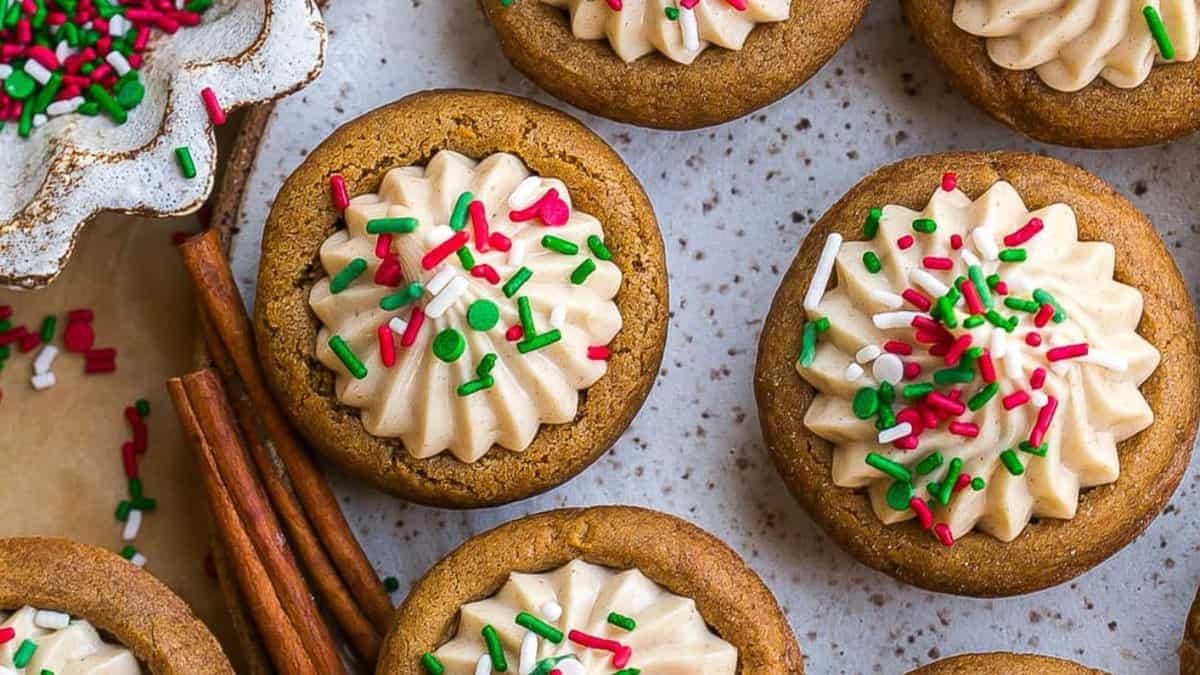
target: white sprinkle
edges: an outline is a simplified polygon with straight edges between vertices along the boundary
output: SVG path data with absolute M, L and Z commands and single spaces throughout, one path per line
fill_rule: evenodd
M 48 630 L 60 630 L 65 628 L 69 625 L 70 617 L 67 613 L 49 610 L 37 610 L 34 617 L 34 624 L 38 627 Z
M 122 532 L 122 539 L 126 542 L 130 542 L 136 539 L 140 531 L 143 519 L 143 515 L 141 510 L 135 509 L 130 511 Z
M 469 284 L 465 278 L 456 275 L 453 280 L 426 305 L 425 311 L 427 316 L 431 318 L 439 318 L 451 306 L 458 300 L 467 289 Z
M 526 251 L 526 243 L 521 240 L 513 240 L 508 255 L 507 261 L 510 266 L 517 267 L 521 266 L 524 262 Z
M 12 669 L 5 666 L 0 666 L 0 675 L 18 675 L 16 671 Z
M 857 381 L 864 373 L 863 367 L 856 363 L 852 363 L 847 366 L 845 373 L 845 378 L 849 381 Z
M 898 384 L 903 377 L 904 371 L 904 366 L 902 361 L 896 354 L 886 353 L 878 357 L 874 362 L 872 366 L 872 374 L 877 381 L 885 381 L 893 385 Z
M 185 9 L 188 0 L 174 0 L 176 9 L 181 10 Z
M 689 9 L 684 7 L 679 7 L 679 11 L 678 22 L 680 26 L 682 40 L 684 48 L 689 51 L 695 51 L 699 50 L 700 46 L 698 31 L 698 24 L 693 9 Z
M 110 51 L 105 58 L 106 62 L 110 65 L 119 76 L 123 76 L 130 72 L 132 69 L 124 55 L 117 51 Z
M 492 671 L 492 662 L 489 654 L 483 654 L 479 659 L 476 665 L 475 672 L 474 670 L 475 675 L 489 675 Z
M 529 675 L 536 667 L 538 647 L 538 636 L 532 632 L 527 632 L 523 638 L 521 643 L 519 655 L 518 675 Z
M 884 430 L 880 431 L 878 435 L 878 442 L 885 445 L 908 436 L 912 434 L 912 428 L 911 424 L 907 422 L 903 422 Z
M 0 79 L 5 79 L 12 74 L 13 70 L 12 66 L 5 64 L 0 64 Z
M 400 317 L 393 317 L 389 322 L 389 327 L 392 332 L 402 335 L 407 329 L 408 323 Z
M 990 343 L 990 351 L 993 358 L 997 359 L 1004 358 L 1007 351 L 1007 341 L 1005 337 L 1005 333 L 1001 330 L 993 330 L 991 334 Z
M 56 101 L 48 106 L 46 112 L 51 117 L 53 117 L 76 112 L 81 105 L 86 101 L 81 95 L 73 98 L 64 100 Z
M 1048 403 L 1048 398 L 1047 394 L 1040 390 L 1033 390 L 1031 393 L 1031 401 L 1035 407 L 1041 408 L 1046 406 Z
M 896 309 L 902 306 L 904 301 L 901 296 L 886 290 L 878 289 L 869 289 L 869 296 L 872 300 L 881 304 L 890 309 Z
M 1015 347 L 1010 349 L 1006 348 L 1004 359 L 1006 373 L 1010 379 L 1020 379 L 1023 374 L 1023 355 L 1020 347 Z
M 552 327 L 556 329 L 561 329 L 565 324 L 567 312 L 565 305 L 555 305 L 552 309 L 549 319 L 549 322 Z
M 50 344 L 46 344 L 38 354 L 34 362 L 34 371 L 37 375 L 49 372 L 59 352 L 58 348 Z
M 575 659 L 567 659 L 556 664 L 556 668 L 561 671 L 562 675 L 586 675 L 586 671 L 581 662 Z
M 55 58 L 61 63 L 65 61 L 74 51 L 66 40 L 62 40 L 57 44 L 55 51 Z
M 911 311 L 896 311 L 894 312 L 880 313 L 872 316 L 873 324 L 881 330 L 910 327 L 914 318 L 923 314 Z
M 48 119 L 47 115 L 40 113 L 33 115 L 32 124 L 34 128 L 39 128 L 48 122 L 49 117 Z
M 1129 368 L 1128 359 L 1121 355 L 1099 350 L 1089 348 L 1088 354 L 1077 358 L 1077 360 L 1087 363 L 1101 366 L 1110 370 L 1118 372 L 1124 372 Z
M 803 303 L 804 309 L 814 311 L 818 308 L 830 279 L 835 261 L 843 239 L 839 233 L 834 232 L 829 235 L 825 242 Z
M 51 78 L 51 72 L 35 60 L 30 59 L 25 62 L 23 69 L 26 73 L 32 77 L 38 82 L 43 85 L 47 84 Z
M 1071 365 L 1069 361 L 1063 360 L 1052 364 L 1051 369 L 1054 373 L 1061 376 L 1066 374 L 1070 369 Z
M 448 239 L 454 236 L 455 232 L 447 225 L 443 224 L 431 228 L 425 233 L 424 238 L 425 245 L 431 248 L 436 247 Z
M 538 176 L 529 176 L 522 181 L 510 195 L 508 199 L 508 206 L 514 210 L 521 210 L 527 208 L 536 202 L 540 196 L 539 191 L 542 186 L 542 179 Z
M 856 361 L 861 364 L 865 364 L 870 362 L 879 357 L 883 350 L 878 345 L 869 344 L 857 351 L 855 357 Z
M 557 621 L 561 616 L 563 611 L 561 606 L 557 603 L 553 601 L 548 601 L 541 606 L 539 611 L 543 618 L 548 621 L 553 622 Z
M 1008 287 L 1010 294 L 1029 295 L 1033 289 L 1026 278 L 1018 272 L 1014 272 L 1006 275 L 1005 282 Z
M 910 271 L 909 278 L 910 282 L 920 287 L 929 293 L 934 296 L 941 296 L 949 292 L 949 287 L 925 270 L 919 269 L 914 269 Z
M 138 567 L 144 567 L 147 562 L 147 560 L 144 555 L 139 552 L 133 555 L 130 560 L 131 563 Z
M 994 235 L 991 229 L 983 226 L 975 228 L 972 232 L 972 239 L 976 247 L 984 258 L 990 261 L 998 260 L 999 248 L 995 242 Z
M 976 266 L 981 265 L 981 261 L 969 250 L 964 247 L 960 251 L 961 256 L 965 264 L 969 266 Z
M 430 279 L 425 288 L 425 289 L 431 296 L 440 293 L 457 275 L 456 271 L 452 267 L 446 266 Z
M 31 379 L 31 384 L 35 390 L 40 391 L 53 387 L 56 383 L 56 378 L 53 372 L 35 374 Z
M 109 34 L 115 37 L 124 37 L 132 26 L 132 24 L 119 14 L 115 14 L 109 22 Z

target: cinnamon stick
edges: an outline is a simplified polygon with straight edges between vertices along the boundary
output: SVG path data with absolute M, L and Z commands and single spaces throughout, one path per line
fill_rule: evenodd
M 268 450 L 259 439 L 257 423 L 249 399 L 232 390 L 236 377 L 232 364 L 206 316 L 202 314 L 200 318 L 201 327 L 214 365 L 226 383 L 226 389 L 233 401 L 234 409 L 265 489 L 304 565 L 310 579 L 356 653 L 369 665 L 377 660 L 381 640 L 374 628 L 358 606 L 330 561 L 301 507 L 279 473 Z
M 217 470 L 208 442 L 192 407 L 182 383 L 178 378 L 172 378 L 167 385 L 183 429 L 195 452 L 200 479 L 209 502 L 219 535 L 230 555 L 234 574 L 247 600 L 247 608 L 262 636 L 263 641 L 272 661 L 279 672 L 303 675 L 318 675 L 298 633 L 283 609 L 269 576 L 258 557 Z
M 297 629 L 306 639 L 309 654 L 321 674 L 333 675 L 345 672 L 333 638 L 312 597 L 275 516 L 250 463 L 228 400 L 217 376 L 209 369 L 185 375 L 181 380 L 195 416 L 205 433 L 214 462 L 233 502 L 245 525 L 250 539 L 276 589 L 283 608 Z
M 271 396 L 258 365 L 250 323 L 216 231 L 209 231 L 178 246 L 192 280 L 200 303 L 234 363 L 248 396 L 292 482 L 295 492 L 326 548 L 330 557 L 355 598 L 380 634 L 387 633 L 394 609 L 381 583 L 354 536 L 329 486 L 290 428 Z

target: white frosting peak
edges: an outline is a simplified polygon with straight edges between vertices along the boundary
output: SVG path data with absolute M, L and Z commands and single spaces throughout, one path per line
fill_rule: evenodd
M 36 619 L 39 611 L 31 607 L 25 607 L 6 617 L 0 612 L 0 629 L 14 629 L 15 636 L 0 646 L 0 672 L 22 675 L 38 675 L 47 671 L 60 675 L 141 675 L 141 669 L 134 655 L 126 648 L 104 642 L 94 627 L 86 621 L 76 619 L 61 628 L 45 628 Z M 15 662 L 27 640 L 37 646 L 23 666 L 16 666 Z

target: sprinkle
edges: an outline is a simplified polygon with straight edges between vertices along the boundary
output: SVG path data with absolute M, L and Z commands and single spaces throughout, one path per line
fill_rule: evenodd
M 456 252 L 458 258 L 464 270 L 472 270 L 475 266 L 475 260 L 473 255 L 470 251 L 470 249 L 464 246 Z
M 1039 446 L 1034 446 L 1027 441 L 1021 441 L 1019 447 L 1022 451 L 1041 457 L 1045 456 L 1048 450 L 1048 443 L 1044 442 Z
M 344 210 L 349 207 L 350 199 L 344 177 L 334 173 L 329 179 L 333 204 L 339 210 Z
M 954 488 L 963 467 L 963 460 L 959 457 L 954 457 L 950 462 L 945 476 L 940 484 L 940 490 L 935 496 L 942 505 L 948 504 Z
M 882 216 L 882 209 L 878 207 L 874 207 L 869 209 L 867 217 L 864 224 L 864 234 L 867 239 L 873 239 L 877 234 Z
M 952 534 L 948 525 L 944 523 L 940 523 L 933 526 L 933 530 L 939 541 L 946 547 L 952 547 L 955 542 Z
M 599 236 L 592 234 L 587 239 L 587 244 L 593 255 L 597 258 L 603 261 L 608 261 L 612 259 L 612 254 L 603 241 Z
M 883 352 L 879 346 L 871 344 L 863 347 L 856 352 L 855 358 L 858 363 L 868 363 L 879 357 Z
M 481 632 L 488 649 L 489 655 L 496 670 L 504 673 L 507 669 L 507 663 L 499 637 L 494 627 L 489 624 L 483 627 Z
M 566 306 L 560 304 L 553 307 L 550 314 L 548 324 L 554 328 L 560 329 L 565 325 L 567 313 Z
M 1050 348 L 1046 352 L 1046 357 L 1050 362 L 1054 362 L 1088 355 L 1090 346 L 1086 343 L 1079 343 Z
M 885 445 L 910 435 L 914 432 L 911 423 L 903 422 L 883 430 L 878 433 L 878 442 Z
M 131 509 L 125 522 L 122 534 L 122 540 L 128 542 L 132 541 L 136 539 L 141 528 L 143 517 L 142 511 L 135 509 Z
M 527 632 L 522 639 L 519 652 L 518 671 L 518 675 L 529 675 L 536 668 L 537 656 L 539 646 L 538 635 L 533 632 Z
M 42 391 L 54 387 L 56 384 L 56 376 L 51 372 L 35 374 L 31 379 L 31 386 L 38 391 Z
M 1029 443 L 1033 446 L 1040 446 L 1047 431 L 1053 419 L 1057 406 L 1058 400 L 1052 396 L 1048 396 L 1046 404 L 1040 408 L 1036 422 L 1029 438 Z
M 947 172 L 942 176 L 941 183 L 941 189 L 946 192 L 950 192 L 956 189 L 957 183 L 957 175 L 953 172 Z
M 933 514 L 924 500 L 918 497 L 913 497 L 909 503 L 909 507 L 913 510 L 917 517 L 920 526 L 924 529 L 928 529 L 932 526 L 933 520 Z
M 571 272 L 570 279 L 573 284 L 580 285 L 586 282 L 587 279 L 596 268 L 595 262 L 590 258 L 586 259 Z
M 939 453 L 934 451 L 921 460 L 916 467 L 918 474 L 922 475 L 926 475 L 932 472 L 941 466 L 943 462 L 943 456 Z
M 1175 50 L 1170 38 L 1169 34 L 1158 12 L 1154 6 L 1147 4 L 1143 9 L 1143 14 L 1163 60 L 1168 61 L 1174 60 L 1175 56 Z
M 1011 410 L 1023 405 L 1029 401 L 1029 394 L 1023 390 L 1018 390 L 1002 398 L 1002 405 L 1007 410 Z
M 990 228 L 982 227 L 977 227 L 972 232 L 972 239 L 976 248 L 986 260 L 997 260 L 999 253 L 999 248 L 995 242 L 994 236 Z
M 874 452 L 869 452 L 864 461 L 870 466 L 878 470 L 892 478 L 900 481 L 911 482 L 912 476 L 910 470 L 898 463 Z M 911 425 L 909 431 L 911 434 Z
M 607 617 L 607 622 L 612 625 L 616 626 L 626 631 L 632 631 L 636 629 L 636 622 L 633 618 L 614 612 L 610 612 Z
M 569 640 L 587 648 L 604 650 L 613 653 L 612 663 L 615 668 L 623 668 L 628 662 L 632 655 L 632 650 L 616 641 L 597 637 L 577 630 L 571 630 L 568 634 Z
M 958 325 L 954 308 L 954 303 L 949 294 L 941 296 L 937 301 L 936 306 L 937 314 L 948 328 L 954 328 Z
M 35 374 L 41 374 L 49 372 L 59 352 L 58 348 L 51 344 L 46 344 L 40 351 L 33 364 Z
M 1010 296 L 1005 298 L 1004 304 L 1007 308 L 1028 313 L 1037 313 L 1041 306 L 1037 303 L 1033 301 Z
M 600 345 L 598 346 L 588 346 L 586 353 L 588 360 L 608 360 L 611 355 L 610 349 L 608 346 Z
M 361 258 L 355 258 L 338 272 L 334 276 L 330 283 L 330 290 L 332 294 L 337 294 L 343 291 L 358 277 L 366 270 L 368 265 L 366 260 Z
M 864 373 L 864 371 L 862 367 L 856 363 L 850 363 L 845 370 L 844 377 L 847 381 L 856 381 L 862 377 Z
M 998 257 L 1001 262 L 1024 262 L 1027 258 L 1027 253 L 1025 249 L 1021 248 L 1012 248 L 1008 249 L 1005 249 L 999 252 Z
M 521 210 L 527 208 L 535 203 L 538 198 L 537 191 L 541 188 L 542 181 L 540 177 L 531 175 L 522 180 L 510 195 L 507 202 L 511 210 Z
M 529 268 L 521 266 L 505 284 L 502 289 L 506 297 L 512 298 L 531 277 L 533 273 Z
M 183 176 L 188 179 L 192 179 L 196 177 L 197 171 L 189 148 L 185 146 L 180 146 L 175 149 L 175 154 L 180 169 Z
M 842 243 L 842 236 L 838 233 L 834 232 L 829 234 L 825 242 L 808 289 L 805 296 L 803 304 L 804 309 L 814 311 L 818 308 L 830 279 L 835 261 Z
M 898 384 L 902 379 L 904 375 L 904 365 L 901 359 L 897 356 L 893 354 L 883 354 L 873 362 L 872 369 L 872 373 L 876 380 L 893 385 Z
M 925 402 L 937 409 L 952 415 L 961 415 L 966 409 L 965 405 L 934 390 L 925 397 Z
M 563 640 L 564 636 L 562 632 L 548 623 L 526 612 L 520 612 L 516 617 L 515 622 L 522 627 L 543 638 L 555 644 L 560 644 Z
M 38 647 L 36 643 L 29 639 L 24 639 L 13 656 L 12 661 L 13 665 L 18 668 L 23 668 L 28 665 Z
M 539 612 L 547 621 L 557 621 L 561 616 L 563 611 L 561 606 L 557 603 L 553 601 L 548 601 L 539 607 Z
M 1053 321 L 1056 323 L 1061 323 L 1066 320 L 1067 316 L 1065 311 L 1050 293 L 1041 288 L 1033 289 L 1032 295 L 1034 300 L 1040 303 L 1050 305 L 1053 309 Z M 1039 327 L 1045 324 L 1038 324 Z
M 388 323 L 383 323 L 377 329 L 377 338 L 381 361 L 384 367 L 391 368 L 395 363 L 395 347 L 394 334 Z
M 999 389 L 999 384 L 995 382 L 991 382 L 977 392 L 972 398 L 968 400 L 967 406 L 972 411 L 977 411 L 985 405 L 995 396 Z
M 984 351 L 979 358 L 977 362 L 981 377 L 987 383 L 995 383 L 997 379 L 994 362 L 989 351 Z
M 474 671 L 474 675 L 491 675 L 493 667 L 493 660 L 490 654 L 482 654 L 478 660 Z
M 694 11 L 689 7 L 681 3 L 679 18 L 682 42 L 685 49 L 690 52 L 698 51 L 700 47 L 698 24 Z
M 1009 449 L 1005 449 L 1000 455 L 1000 460 L 1011 475 L 1016 476 L 1021 476 L 1024 472 L 1024 467 L 1016 453 Z
M 950 240 L 950 245 L 953 250 L 961 250 L 964 242 L 961 235 L 957 233 L 951 235 Z M 964 254 L 969 253 L 969 252 L 964 251 Z
M 448 225 L 450 229 L 456 232 L 461 231 L 465 227 L 468 209 L 474 199 L 474 195 L 470 192 L 464 192 L 460 194 L 452 211 Z
M 967 333 L 959 336 L 951 345 L 944 358 L 946 365 L 951 366 L 958 366 L 963 356 L 971 345 L 973 338 L 972 334 Z
M 953 262 L 950 258 L 935 256 L 925 256 L 922 260 L 922 265 L 926 268 L 936 270 L 949 270 L 953 268 Z
M 70 616 L 63 612 L 47 610 L 37 610 L 33 621 L 36 626 L 48 630 L 60 630 L 66 628 L 70 622 Z
M 880 313 L 872 315 L 872 320 L 875 326 L 881 330 L 904 328 L 911 326 L 915 318 L 921 315 L 917 312 L 903 311 L 897 311 L 893 312 Z
M 948 429 L 950 433 L 961 436 L 974 438 L 978 436 L 979 430 L 978 425 L 971 423 L 954 421 L 950 423 Z
M 902 298 L 923 312 L 928 311 L 932 305 L 930 300 L 915 290 L 907 287 L 901 294 Z
M 897 309 L 902 306 L 904 301 L 902 297 L 885 290 L 876 288 L 872 288 L 867 292 L 871 300 L 880 304 L 889 309 Z
M 879 411 L 879 398 L 877 390 L 870 387 L 862 387 L 856 393 L 852 401 L 852 410 L 856 417 L 864 420 L 873 417 Z
M 918 218 L 913 221 L 912 226 L 913 229 L 918 232 L 927 234 L 934 233 L 937 229 L 937 225 L 934 220 L 927 218 Z
M 903 235 L 897 239 L 897 246 L 902 250 L 906 250 L 909 248 L 915 243 L 915 239 L 911 235 Z
M 1018 246 L 1027 242 L 1044 228 L 1044 222 L 1039 218 L 1034 217 L 1023 226 L 1017 230 L 1007 235 L 1003 239 L 1004 245 L 1011 247 Z
M 220 104 L 214 91 L 210 87 L 206 87 L 201 90 L 201 96 L 206 110 L 211 122 L 215 126 L 219 126 L 224 124 L 226 120 L 226 114 Z
M 1011 332 L 1016 326 L 1011 326 L 1008 320 L 996 310 L 988 310 L 984 315 L 989 323 L 1007 332 Z
M 366 368 L 342 338 L 342 337 L 334 335 L 329 341 L 329 345 L 350 373 L 357 379 L 361 379 L 365 378 L 368 372 Z
M 1041 388 L 1044 383 L 1046 375 L 1046 371 L 1041 367 L 1035 369 L 1031 375 L 1030 380 L 1031 387 L 1036 390 Z
M 967 281 L 961 284 L 961 292 L 969 311 L 973 315 L 979 315 L 985 313 L 985 308 L 982 300 L 973 281 Z
M 816 324 L 812 320 L 805 323 L 802 332 L 802 346 L 798 359 L 801 366 L 806 368 L 811 367 L 815 358 L 816 348 Z
M 416 230 L 419 226 L 419 222 L 416 218 L 408 217 L 391 217 L 387 218 L 378 218 L 369 220 L 366 225 L 366 233 L 380 235 L 387 234 L 401 234 L 410 233 Z
M 877 255 L 872 251 L 865 251 L 862 257 L 863 264 L 869 272 L 873 274 L 877 273 L 882 269 L 882 265 Z
M 1128 359 L 1121 355 L 1094 349 L 1089 349 L 1087 353 L 1079 358 L 1081 362 L 1097 365 L 1118 372 L 1125 372 L 1129 366 Z
M 889 340 L 884 343 L 883 347 L 884 351 L 895 354 L 904 355 L 911 355 L 913 351 L 912 346 L 907 343 L 895 340 Z
M 934 385 L 927 383 L 920 383 L 916 384 L 905 385 L 902 390 L 902 396 L 906 399 L 913 399 L 922 398 L 934 391 Z
M 466 382 L 459 386 L 456 393 L 461 397 L 465 397 L 478 392 L 491 388 L 494 384 L 494 380 L 491 376 L 485 375 L 478 379 Z
M 972 264 L 968 267 L 968 275 L 985 308 L 991 308 L 993 302 L 988 284 L 983 275 L 982 269 L 978 263 Z
M 561 332 L 556 329 L 539 334 L 531 338 L 525 339 L 517 344 L 518 350 L 522 354 L 537 350 L 553 344 L 561 339 Z
M 386 311 L 393 311 L 413 302 L 420 298 L 423 289 L 419 282 L 413 282 L 396 293 L 382 297 L 379 302 L 379 307 Z
M 920 269 L 912 269 L 909 274 L 909 281 L 934 296 L 942 296 L 949 292 L 950 288 L 928 272 Z
M 453 253 L 466 244 L 469 237 L 468 233 L 464 231 L 459 231 L 449 238 L 437 245 L 423 256 L 422 261 L 422 267 L 426 270 L 432 270 L 440 264 Z

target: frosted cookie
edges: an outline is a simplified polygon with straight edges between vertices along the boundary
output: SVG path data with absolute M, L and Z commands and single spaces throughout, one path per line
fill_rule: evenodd
M 1068 661 L 1057 658 L 1037 655 L 995 652 L 995 653 L 967 654 L 948 658 L 912 671 L 909 675 L 990 675 L 994 673 L 1005 673 L 1005 675 L 1107 675 L 1102 671 L 1090 668 Z
M 479 0 L 484 12 L 494 25 L 504 51 L 514 65 L 551 94 L 595 114 L 643 126 L 668 129 L 688 129 L 722 123 L 747 114 L 782 97 L 806 81 L 846 41 L 865 9 L 865 0 L 818 2 L 811 0 Z
M 915 33 L 949 72 L 952 81 L 966 96 L 1004 124 L 1045 142 L 1084 147 L 1125 147 L 1163 142 L 1200 128 L 1200 107 L 1195 93 L 1200 85 L 1200 4 L 1194 0 L 1116 0 L 1100 2 L 1022 2 L 1018 0 L 903 0 L 904 11 Z
M 473 538 L 433 568 L 415 586 L 400 610 L 382 651 L 377 672 L 383 674 L 510 672 L 522 674 L 602 675 L 668 672 L 731 675 L 738 673 L 801 673 L 804 664 L 783 614 L 762 581 L 726 545 L 686 522 L 661 513 L 629 507 L 598 507 L 555 511 L 529 516 Z
M 1024 593 L 1072 578 L 1115 552 L 1140 532 L 1174 491 L 1189 456 L 1196 425 L 1197 382 L 1189 365 L 1197 356 L 1195 321 L 1177 268 L 1146 218 L 1092 175 L 1054 160 L 1014 153 L 923 156 L 881 169 L 856 187 L 815 226 L 775 298 L 760 345 L 756 390 L 767 443 L 792 491 L 841 544 L 866 563 L 926 588 L 975 596 Z
M 350 122 L 314 151 L 283 187 L 266 227 L 256 315 L 260 348 L 269 376 L 301 431 L 324 453 L 379 486 L 416 501 L 457 507 L 504 503 L 553 487 L 582 470 L 615 441 L 641 405 L 656 374 L 665 336 L 666 281 L 661 240 L 649 202 L 634 177 L 610 148 L 571 118 L 530 102 L 502 95 L 448 91 L 419 94 Z

